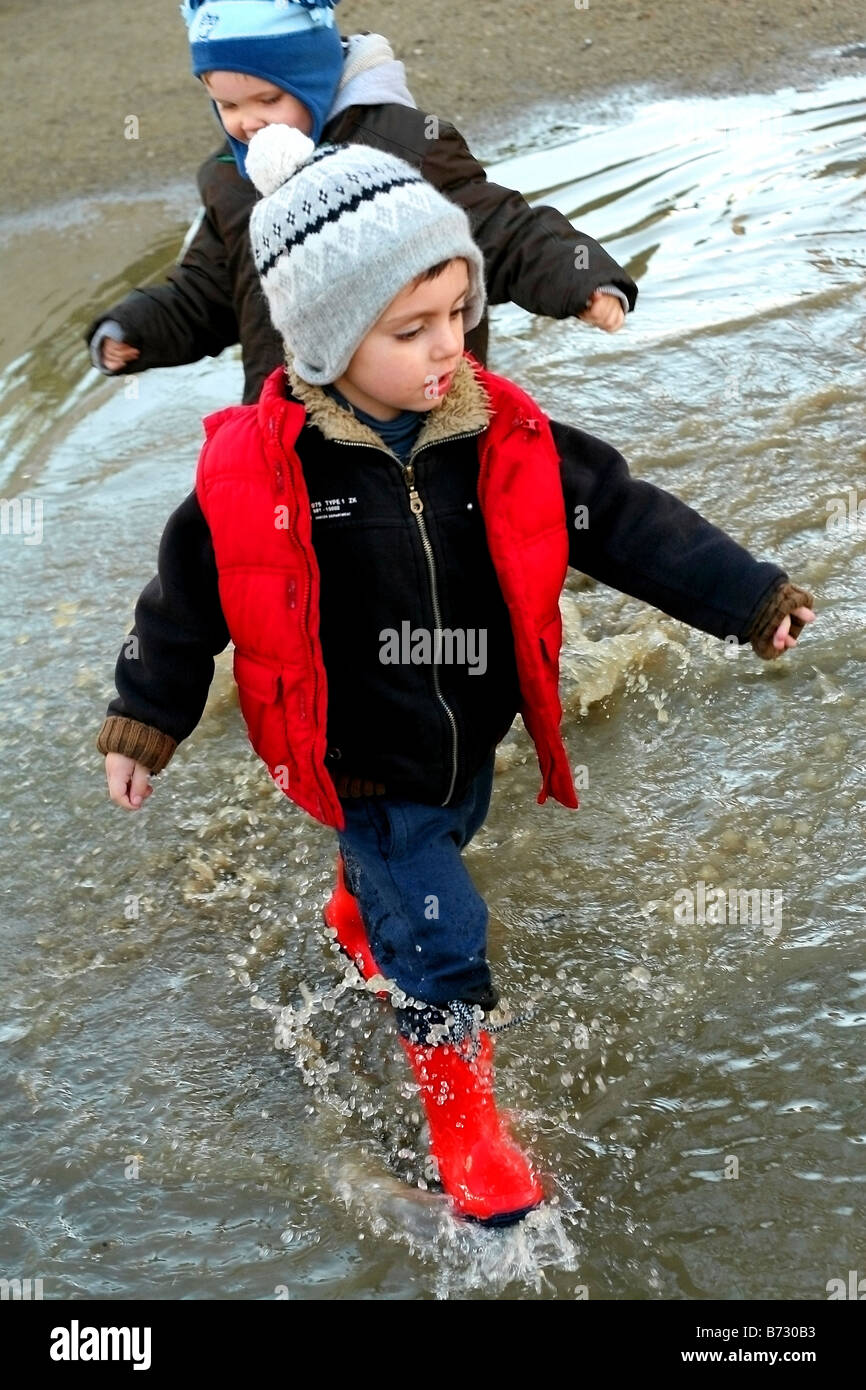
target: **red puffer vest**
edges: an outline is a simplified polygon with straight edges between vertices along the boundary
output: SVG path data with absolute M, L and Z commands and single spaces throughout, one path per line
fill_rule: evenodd
M 198 463 L 197 496 L 212 535 L 223 613 L 235 647 L 234 672 L 250 740 L 281 789 L 301 807 L 326 824 L 342 830 L 345 822 L 334 784 L 326 765 L 327 683 L 319 636 L 319 571 L 313 547 L 309 499 L 295 443 L 307 416 L 304 405 L 286 398 L 283 368 L 269 375 L 257 405 L 230 408 L 205 419 L 206 441 Z M 558 601 L 567 571 L 568 543 L 558 456 L 545 415 L 521 388 L 485 370 L 469 358 L 495 412 L 480 439 L 479 497 L 492 559 L 511 619 L 524 722 L 534 741 L 542 774 L 539 803 L 550 795 L 570 808 L 578 805 L 566 752 L 559 733 L 561 714 L 558 681 L 562 627 Z

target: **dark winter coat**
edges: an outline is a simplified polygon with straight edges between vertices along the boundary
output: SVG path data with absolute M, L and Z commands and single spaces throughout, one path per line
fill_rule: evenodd
M 402 466 L 376 434 L 322 391 L 291 377 L 292 399 L 306 406 L 306 422 L 285 454 L 289 489 L 293 478 L 288 456 L 297 457 L 304 481 L 295 478 L 293 546 L 309 532 L 303 569 L 317 580 L 293 591 L 266 561 L 239 563 L 253 604 L 284 603 L 319 634 L 322 666 L 312 695 L 285 707 L 301 748 L 312 749 L 319 738 L 324 768 L 345 786 L 368 779 L 383 784 L 386 794 L 433 804 L 459 800 L 521 706 L 531 715 L 545 697 L 519 686 L 510 619 L 479 501 L 479 469 L 491 407 L 474 373 L 464 363 L 448 396 L 425 423 L 410 460 L 424 513 L 427 544 L 416 523 Z M 706 632 L 745 641 L 768 631 L 803 600 L 776 565 L 761 562 L 677 498 L 632 476 L 617 450 L 576 428 L 550 421 L 563 498 L 555 530 L 567 531 L 569 565 Z M 214 668 L 213 658 L 231 637 L 220 600 L 220 575 L 211 534 L 195 492 L 170 519 L 160 547 L 159 574 L 143 592 L 135 612 L 136 645 L 126 642 L 115 672 L 119 697 L 112 702 L 99 741 L 100 750 L 125 754 L 158 771 L 201 718 Z M 457 747 L 429 664 L 382 665 L 377 635 L 408 620 L 412 629 L 487 630 L 487 666 L 484 672 L 440 666 L 441 694 L 457 720 Z M 269 439 L 279 437 L 286 417 L 284 381 L 275 372 L 257 407 L 234 407 L 211 422 L 209 434 L 250 462 L 250 488 Z M 282 650 L 273 656 L 288 670 L 315 672 L 308 652 Z M 533 430 L 522 431 L 518 467 L 531 473 L 534 466 Z M 548 660 L 559 661 L 559 622 L 540 635 Z M 438 623 L 431 599 L 430 570 L 438 575 Z M 327 687 L 327 728 L 314 693 Z M 525 536 L 532 534 L 532 504 L 526 505 Z M 261 681 L 246 716 L 264 697 Z M 315 612 L 309 612 L 309 591 L 320 595 Z M 521 551 L 520 564 L 532 565 L 532 551 Z M 534 406 L 532 425 L 545 420 Z M 307 787 L 323 781 L 310 772 Z M 335 511 L 334 500 L 352 500 Z
M 581 314 L 593 292 L 606 284 L 620 289 L 633 309 L 638 291 L 632 279 L 594 239 L 574 229 L 564 216 L 551 207 L 530 207 L 520 193 L 492 184 L 455 127 L 409 106 L 393 104 L 348 107 L 326 125 L 322 141 L 362 143 L 397 155 L 415 166 L 440 191 L 467 211 L 474 237 L 484 255 L 489 304 L 513 302 L 534 313 L 560 319 Z M 244 402 L 256 400 L 266 376 L 283 361 L 283 346 L 271 323 L 250 250 L 248 221 L 257 193 L 251 181 L 240 176 L 228 144 L 200 167 L 198 179 L 204 214 L 190 245 L 164 285 L 137 289 L 98 317 L 87 330 L 88 342 L 102 322 L 113 319 L 123 328 L 125 341 L 141 352 L 124 370 L 130 372 L 183 364 L 214 355 L 240 340 L 245 374 Z M 486 362 L 487 317 L 466 338 L 466 348 Z

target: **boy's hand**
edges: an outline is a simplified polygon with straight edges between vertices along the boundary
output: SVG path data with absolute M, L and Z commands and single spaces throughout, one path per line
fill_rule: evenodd
M 814 621 L 816 616 L 812 608 L 801 606 L 783 618 L 775 632 L 772 639 L 773 646 L 780 655 L 787 649 L 795 647 L 803 626 Z M 791 635 L 792 619 L 796 620 L 793 624 L 795 635 Z
M 105 758 L 105 767 L 110 799 L 123 808 L 134 811 L 139 809 L 143 803 L 152 793 L 153 789 L 149 781 L 151 774 L 148 768 L 129 757 L 116 753 L 108 753 Z
M 140 350 L 128 344 L 106 337 L 100 346 L 101 360 L 106 369 L 112 371 L 118 371 L 140 356 Z
M 621 328 L 625 320 L 625 314 L 620 301 L 615 295 L 594 291 L 585 310 L 578 315 L 581 320 L 603 329 L 608 332 L 616 332 Z
M 811 593 L 783 577 L 767 596 L 762 607 L 753 621 L 747 636 L 755 653 L 764 660 L 776 660 L 787 650 L 794 647 L 805 625 L 814 622 L 816 615 L 812 607 L 814 599 Z

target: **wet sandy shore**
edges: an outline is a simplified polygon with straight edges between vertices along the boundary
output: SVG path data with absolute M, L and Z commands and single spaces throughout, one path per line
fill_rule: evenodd
M 866 71 L 866 18 L 861 0 L 587 0 L 486 0 L 434 0 L 343 0 L 337 15 L 343 32 L 369 28 L 386 33 L 406 67 L 418 105 L 456 121 L 481 155 L 518 136 L 522 110 L 547 99 L 559 120 L 611 103 L 621 92 L 649 87 L 667 95 L 768 89 Z M 74 5 L 21 4 L 19 0 L 0 0 L 0 29 L 3 35 L 5 109 L 15 116 L 0 148 L 4 210 L 9 214 L 70 197 L 114 190 L 143 192 L 188 177 L 215 144 L 215 125 L 199 86 L 189 73 L 185 35 L 176 0 L 151 0 L 145 5 L 118 4 L 116 0 L 77 0 Z M 137 116 L 139 139 L 126 138 L 128 116 Z

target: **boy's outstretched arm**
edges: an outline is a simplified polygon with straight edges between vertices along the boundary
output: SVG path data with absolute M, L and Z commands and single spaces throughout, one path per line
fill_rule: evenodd
M 214 670 L 214 656 L 228 645 L 229 635 L 219 602 L 217 572 L 210 535 L 196 496 L 193 492 L 169 519 L 160 544 L 158 574 L 142 592 L 135 609 L 135 625 L 123 644 L 114 673 L 118 695 L 111 703 L 97 741 L 100 752 L 107 755 L 106 770 L 112 798 L 135 809 L 134 794 L 142 794 L 143 773 L 158 773 L 167 765 L 178 743 L 192 732 L 201 718 Z
M 550 206 L 531 207 L 519 192 L 491 183 L 458 130 L 448 122 L 412 108 L 385 106 L 360 108 L 353 128 L 342 136 L 388 150 L 414 164 L 433 185 L 468 213 L 473 234 L 484 256 L 489 303 L 514 302 L 531 312 L 557 318 L 584 315 L 597 291 L 607 287 L 615 292 L 610 303 L 634 309 L 638 288 L 624 269 L 592 238 L 572 227 L 567 219 Z M 611 312 L 611 327 L 621 321 Z
M 795 585 L 778 565 L 758 561 L 743 547 L 675 496 L 646 482 L 632 478 L 624 459 L 612 446 L 574 427 L 550 422 L 558 450 L 569 531 L 569 562 L 571 566 L 688 624 L 722 639 L 733 637 L 740 643 L 750 642 L 761 657 L 774 658 L 793 645 L 804 624 L 813 620 L 811 594 Z
M 622 299 L 628 309 L 634 309 L 638 289 L 633 280 L 596 240 L 573 227 L 566 217 L 548 205 L 531 207 L 520 192 L 491 183 L 462 136 L 451 124 L 440 122 L 438 140 L 430 141 L 420 169 L 440 190 L 462 206 L 470 217 L 473 235 L 484 254 L 489 303 L 513 302 L 531 312 L 557 318 L 583 315 L 592 305 L 594 295 L 604 287 L 619 292 L 618 296 L 598 296 L 616 305 Z
M 241 331 L 235 293 L 236 268 L 232 257 L 251 256 L 246 231 L 254 194 L 236 170 L 233 157 L 228 165 L 219 153 L 202 164 L 198 178 L 203 207 L 195 232 L 164 284 L 135 289 L 92 321 L 85 334 L 96 366 L 105 371 L 141 372 L 154 367 L 177 366 L 215 355 L 237 342 Z M 111 338 L 100 341 L 94 336 L 111 325 L 110 334 L 136 353 L 135 358 L 111 348 Z M 241 278 L 249 293 L 254 293 L 255 283 L 245 273 Z M 262 331 L 272 330 L 265 310 Z M 272 369 L 273 346 L 269 342 L 268 369 Z

